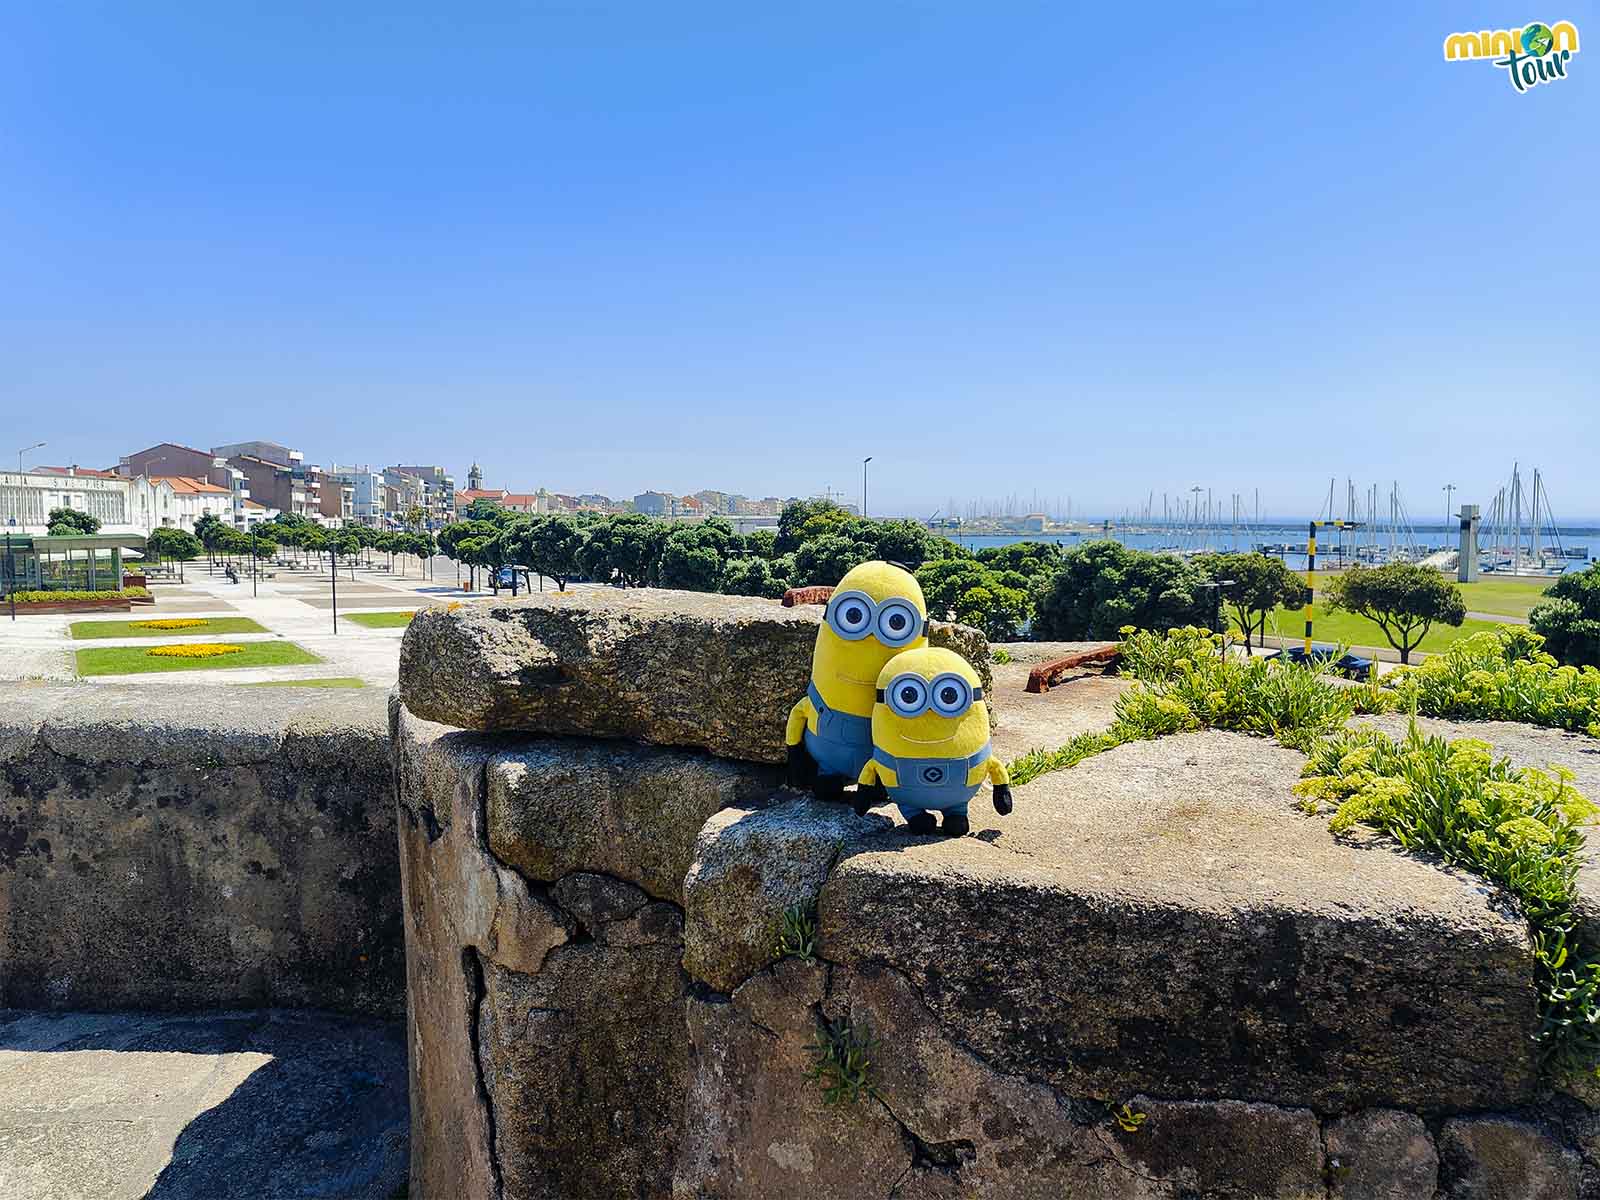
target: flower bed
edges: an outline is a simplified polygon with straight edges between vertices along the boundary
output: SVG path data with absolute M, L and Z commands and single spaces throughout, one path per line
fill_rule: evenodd
M 133 622 L 130 627 L 136 629 L 161 630 L 181 630 L 205 627 L 210 624 L 210 620 L 206 618 L 167 618 L 165 619 L 152 619 Z
M 178 644 L 153 647 L 146 651 L 147 656 L 194 659 L 208 658 L 244 652 L 243 645 L 225 644 Z

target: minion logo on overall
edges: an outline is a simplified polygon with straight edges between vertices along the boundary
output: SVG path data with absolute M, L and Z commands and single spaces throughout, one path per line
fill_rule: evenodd
M 878 676 L 887 662 L 904 651 L 926 646 L 927 619 L 925 598 L 915 578 L 905 569 L 885 561 L 868 561 L 847 572 L 829 600 L 816 638 L 811 674 L 806 693 L 790 711 L 786 732 L 790 784 L 812 788 L 820 799 L 839 801 L 846 783 L 857 781 L 873 753 L 872 726 Z M 855 797 L 855 809 L 861 813 L 884 796 L 881 788 L 859 788 Z
M 994 809 L 1003 816 L 1014 808 L 1005 766 L 991 754 L 989 721 L 978 674 L 960 655 L 944 648 L 924 647 L 897 655 L 880 671 L 872 717 L 873 754 L 858 777 L 862 787 L 883 786 L 905 819 L 909 832 L 960 836 L 969 832 L 968 804 L 986 778 L 994 786 Z

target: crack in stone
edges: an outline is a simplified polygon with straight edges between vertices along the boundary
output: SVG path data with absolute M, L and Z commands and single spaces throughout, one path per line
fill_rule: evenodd
M 493 1100 L 488 1091 L 481 1042 L 481 1012 L 487 990 L 481 955 L 475 947 L 469 946 L 463 950 L 463 967 L 469 992 L 470 1008 L 468 1027 L 470 1047 L 473 1058 L 475 1092 L 485 1114 L 487 1137 L 487 1150 L 494 1200 L 499 1200 L 503 1193 L 503 1183 L 498 1159 L 497 1130 Z

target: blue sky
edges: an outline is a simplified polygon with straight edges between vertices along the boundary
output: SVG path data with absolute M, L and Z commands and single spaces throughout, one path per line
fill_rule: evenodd
M 35 461 L 104 465 L 151 441 L 284 440 L 316 460 L 482 462 L 492 485 L 628 494 L 647 487 L 786 495 L 859 488 L 859 459 L 873 453 L 872 509 L 922 514 L 976 497 L 1073 497 L 1075 512 L 1118 510 L 1195 485 L 1260 494 L 1269 513 L 1313 510 L 1332 476 L 1399 482 L 1415 512 L 1441 511 L 1444 482 L 1484 504 L 1515 458 L 1544 467 L 1559 514 L 1600 514 L 1600 221 L 1600 8 L 1588 1 L 1548 11 L 1494 5 L 1144 6 L 1135 25 L 1111 8 L 1045 4 L 32 4 L 0 2 L 0 394 L 13 444 L 48 441 Z M 1493 65 L 1442 60 L 1445 33 L 1570 19 L 1584 40 L 1566 79 L 1518 95 Z

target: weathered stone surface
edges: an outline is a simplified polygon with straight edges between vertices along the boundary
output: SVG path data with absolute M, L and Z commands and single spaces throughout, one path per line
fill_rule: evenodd
M 1575 1152 L 1565 1148 L 1537 1125 L 1507 1117 L 1457 1118 L 1444 1123 L 1438 1139 L 1444 1200 L 1577 1200 L 1581 1160 Z
M 390 708 L 400 813 L 399 841 L 405 917 L 411 1117 L 413 1136 L 410 1182 L 412 1195 L 497 1196 L 499 1182 L 489 1098 L 478 1063 L 479 1013 L 493 966 L 524 972 L 539 971 L 551 950 L 567 941 L 570 917 L 545 899 L 534 895 L 516 873 L 498 863 L 488 851 L 483 818 L 486 767 L 501 745 L 496 739 L 455 731 L 413 718 L 394 698 Z
M 885 832 L 892 822 L 874 813 L 860 818 L 844 804 L 818 802 L 808 794 L 782 789 L 764 806 L 728 808 L 712 815 L 701 830 L 683 888 L 686 921 L 684 970 L 719 991 L 730 992 L 752 974 L 778 957 L 777 940 L 782 914 L 793 905 L 810 909 L 844 842 Z
M 590 941 L 553 950 L 540 973 L 528 975 L 485 963 L 479 1019 L 479 1059 L 493 1117 L 493 1143 L 505 1197 L 563 1200 L 570 1197 L 664 1197 L 669 1195 L 688 1067 L 688 1033 L 683 1021 L 684 992 L 676 965 L 682 948 L 675 939 L 623 948 Z
M 1324 1129 L 1330 1200 L 1414 1200 L 1418 1197 L 1434 1197 L 1438 1182 L 1438 1155 L 1424 1122 L 1413 1114 L 1391 1110 L 1372 1109 L 1330 1121 Z
M 227 1011 L 188 1015 L 21 1012 L 0 1010 L 0 1195 L 9 1200 L 218 1200 L 223 1197 L 339 1197 L 345 1200 L 391 1200 L 405 1184 L 407 1165 L 406 1055 L 403 1030 L 396 1022 L 364 1020 L 302 1010 Z
M 299 1005 L 398 1015 L 403 1003 L 403 944 L 393 847 L 394 807 L 382 697 L 363 691 L 319 692 L 314 704 L 275 689 L 180 688 L 152 704 L 149 689 L 53 685 L 10 689 L 0 727 L 0 1002 L 35 1007 L 180 1009 L 237 1005 Z
M 495 766 L 507 758 L 536 754 L 534 743 L 456 731 L 414 718 L 396 701 L 393 708 L 401 814 L 401 854 L 405 889 L 414 1129 L 411 1187 L 415 1195 L 477 1195 L 526 1198 L 665 1196 L 670 1182 L 687 1067 L 681 912 L 630 882 L 593 870 L 567 872 L 545 884 L 531 883 L 491 853 L 487 813 Z M 564 771 L 578 771 L 590 749 L 586 743 L 552 743 L 565 748 Z M 703 756 L 639 749 L 642 756 L 675 755 L 721 769 Z
M 1532 962 L 1526 926 L 1477 881 L 1377 846 L 1343 844 L 1293 806 L 1301 756 L 1260 740 L 1222 733 L 1204 733 L 1121 747 L 1017 789 L 1016 812 L 1003 822 L 977 811 L 975 837 L 848 845 L 820 895 L 821 953 L 846 965 L 885 961 L 905 973 L 947 1031 L 1000 1070 L 1046 1081 L 1067 1094 L 1120 1100 L 1138 1089 L 1169 1096 L 1242 1097 L 1336 1111 L 1374 1104 L 1425 1110 L 1502 1106 L 1525 1102 L 1534 1084 Z
M 1271 1197 L 1275 1200 L 1323 1200 L 1321 1133 L 1316 1118 L 1310 1111 L 1228 1100 L 1212 1102 L 1172 1101 L 1136 1096 L 1126 1103 L 1132 1111 L 1146 1115 L 1136 1132 L 1116 1131 L 1123 1154 L 1138 1172 L 1172 1186 L 1177 1195 L 1232 1198 Z
M 691 1072 L 683 1125 L 684 1139 L 672 1191 L 679 1200 L 857 1200 L 887 1196 L 911 1166 L 912 1149 L 895 1121 L 880 1103 L 826 1106 L 816 1084 L 807 1079 L 827 970 L 789 959 L 747 981 L 731 998 L 691 997 L 685 1007 L 691 1045 Z
M 786 712 L 805 690 L 821 607 L 782 608 L 776 601 L 656 589 L 586 589 L 581 592 L 545 593 L 519 599 L 422 610 L 409 627 L 402 642 L 400 687 L 407 709 L 420 717 L 465 729 L 631 738 L 659 744 L 703 748 L 726 758 L 781 763 Z M 974 631 L 938 629 L 931 641 L 952 640 L 969 653 L 988 682 L 987 643 Z
M 535 880 L 552 882 L 571 872 L 597 872 L 636 884 L 654 897 L 680 903 L 684 878 L 692 858 L 696 835 L 707 818 L 723 807 L 766 797 L 778 781 L 775 768 L 725 761 L 692 751 L 577 739 L 519 739 L 503 748 L 488 764 L 488 838 L 493 854 Z

